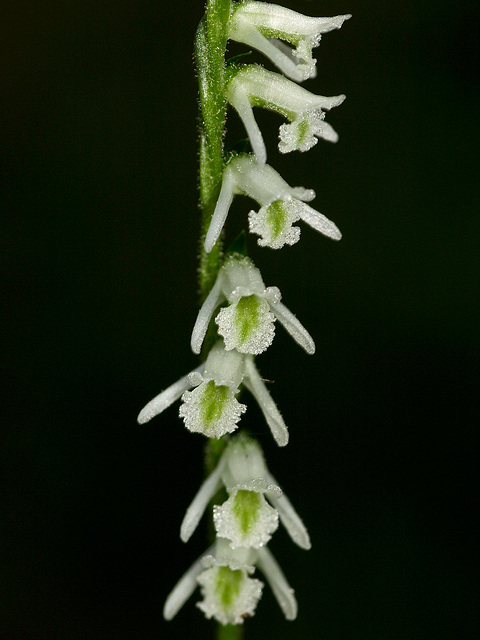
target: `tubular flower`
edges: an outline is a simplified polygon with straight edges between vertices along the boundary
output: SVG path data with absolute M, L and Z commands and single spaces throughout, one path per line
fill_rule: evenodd
M 195 530 L 210 501 L 222 486 L 226 488 L 229 498 L 223 505 L 214 507 L 214 522 L 218 537 L 230 539 L 230 547 L 234 549 L 241 547 L 260 548 L 266 544 L 277 527 L 279 518 L 294 542 L 305 550 L 311 547 L 308 533 L 302 521 L 266 466 L 261 446 L 254 439 L 238 436 L 228 444 L 216 468 L 204 482 L 187 510 L 181 526 L 180 538 L 186 543 Z M 268 505 L 265 496 L 272 505 Z
M 246 1 L 234 5 L 229 25 L 229 38 L 245 44 L 258 50 L 268 58 L 288 77 L 297 82 L 316 76 L 315 60 L 312 55 L 312 49 L 319 45 L 322 34 L 341 27 L 344 21 L 350 18 L 350 15 L 342 15 L 329 18 L 306 16 L 281 6 L 264 2 Z
M 266 150 L 262 135 L 253 115 L 253 106 L 263 107 L 283 115 L 291 123 L 281 125 L 279 132 L 280 139 L 279 146 L 280 152 L 285 153 L 295 150 L 306 151 L 315 145 L 319 136 L 331 142 L 337 142 L 338 136 L 332 127 L 324 121 L 324 111 L 340 105 L 345 99 L 344 95 L 329 97 L 315 95 L 279 74 L 271 72 L 258 65 L 246 65 L 232 70 L 226 91 L 227 101 L 234 107 L 244 124 L 254 152 L 261 164 L 266 163 Z
M 262 205 L 258 212 L 249 211 L 249 227 L 251 232 L 261 236 L 257 244 L 275 249 L 282 248 L 285 244 L 294 245 L 300 238 L 300 228 L 291 225 L 301 219 L 317 231 L 336 241 L 341 238 L 341 233 L 333 222 L 306 204 L 315 197 L 315 192 L 310 189 L 289 186 L 271 166 L 260 164 L 254 155 L 242 154 L 231 159 L 226 166 L 223 175 L 221 190 L 205 240 L 205 251 L 210 252 L 220 236 L 234 196 L 239 194 L 248 196 Z
M 261 570 L 268 582 L 287 620 L 294 620 L 297 615 L 297 603 L 293 591 L 275 559 L 266 546 L 260 549 L 245 548 L 232 550 L 224 540 L 217 539 L 216 544 L 207 551 L 206 555 L 196 561 L 182 577 L 167 598 L 163 612 L 165 619 L 171 620 L 200 584 L 203 600 L 196 605 L 205 613 L 207 618 L 214 618 L 222 624 L 242 624 L 245 616 L 253 616 L 264 585 L 260 580 L 249 577 L 257 567 Z
M 233 252 L 225 261 L 216 281 L 199 312 L 191 337 L 191 348 L 194 353 L 199 354 L 211 319 L 219 304 L 226 300 L 230 305 L 221 309 L 214 320 L 219 327 L 218 332 L 224 339 L 227 352 L 234 349 L 242 353 L 256 355 L 266 350 L 273 340 L 275 332 L 274 322 L 277 318 L 298 344 L 309 354 L 314 354 L 315 344 L 309 333 L 291 312 L 280 302 L 281 294 L 277 287 L 265 287 L 260 272 L 249 258 Z
M 236 398 L 242 383 L 255 398 L 278 445 L 283 447 L 289 442 L 288 430 L 278 409 L 259 374 L 252 356 L 244 355 L 235 350 L 227 351 L 219 340 L 212 349 L 204 363 L 163 391 L 146 405 L 139 414 L 137 421 L 142 425 L 162 412 L 181 397 L 182 403 L 178 414 L 184 419 L 185 425 L 191 432 L 198 432 L 210 438 L 219 438 L 223 435 L 234 431 L 241 416 L 246 410 L 246 406 L 238 402 Z

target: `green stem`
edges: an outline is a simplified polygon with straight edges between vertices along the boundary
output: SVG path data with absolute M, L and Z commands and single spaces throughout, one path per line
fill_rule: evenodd
M 222 625 L 218 625 L 217 636 L 217 640 L 241 640 L 244 636 L 244 630 L 243 625 L 228 625 L 224 626 Z
M 203 248 L 203 241 L 211 220 L 220 189 L 223 167 L 223 144 L 226 110 L 224 73 L 225 69 L 225 54 L 227 42 L 227 27 L 232 0 L 208 0 L 206 14 L 198 28 L 195 45 L 196 62 L 198 77 L 201 109 L 200 120 L 200 204 L 202 212 L 202 229 L 199 277 L 201 297 L 205 298 L 214 283 L 221 265 L 221 241 L 218 242 L 208 255 Z

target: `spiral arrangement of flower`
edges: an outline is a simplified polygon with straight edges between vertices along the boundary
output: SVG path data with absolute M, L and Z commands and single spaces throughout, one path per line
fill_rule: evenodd
M 233 436 L 247 407 L 236 399 L 243 387 L 254 397 L 278 446 L 287 445 L 290 433 L 256 366 L 255 358 L 274 343 L 276 320 L 309 355 L 315 352 L 314 340 L 293 313 L 281 301 L 281 293 L 276 286 L 265 287 L 260 270 L 247 255 L 244 245 L 234 246 L 224 254 L 222 244 L 223 231 L 234 195 L 247 195 L 261 206 L 248 214 L 249 231 L 257 236 L 259 246 L 277 249 L 299 242 L 301 229 L 293 224 L 301 221 L 330 238 L 338 241 L 342 236 L 335 224 L 307 204 L 315 198 L 314 190 L 290 186 L 268 163 L 266 146 L 252 110 L 258 106 L 278 113 L 288 122 L 279 126 L 279 152 L 308 151 L 322 138 L 333 143 L 339 136 L 325 120 L 325 113 L 343 102 L 345 96 L 326 97 L 313 94 L 297 84 L 317 75 L 312 50 L 319 45 L 322 34 L 341 27 L 350 15 L 322 18 L 307 17 L 278 5 L 255 1 L 209 0 L 197 33 L 195 45 L 200 99 L 200 196 L 202 212 L 202 246 L 200 262 L 200 284 L 203 300 L 191 335 L 191 350 L 201 357 L 201 364 L 150 401 L 139 414 L 138 421 L 144 424 L 180 399 L 179 414 L 188 430 L 221 442 L 215 467 L 199 489 L 182 522 L 180 536 L 187 543 L 210 504 L 216 536 L 212 544 L 179 581 L 165 602 L 164 617 L 172 619 L 199 585 L 203 599 L 197 605 L 209 619 L 213 617 L 222 625 L 238 625 L 253 615 L 264 585 L 254 574 L 258 567 L 268 583 L 288 621 L 297 616 L 297 603 L 293 592 L 267 544 L 281 521 L 295 544 L 309 550 L 310 540 L 304 524 L 267 468 L 261 447 L 254 438 L 241 432 Z M 226 113 L 231 105 L 245 125 L 252 153 L 224 149 Z M 226 62 L 225 53 L 229 38 L 263 53 L 282 73 L 274 73 L 257 64 L 244 64 L 241 56 Z M 213 506 L 212 499 L 223 488 L 226 500 Z

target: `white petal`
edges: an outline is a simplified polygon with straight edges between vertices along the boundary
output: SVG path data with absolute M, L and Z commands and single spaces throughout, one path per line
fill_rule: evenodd
M 266 103 L 265 107 L 281 113 L 288 114 L 289 119 L 293 119 L 308 111 L 315 110 L 329 110 L 341 104 L 345 99 L 345 95 L 331 96 L 316 95 L 280 74 L 269 71 L 258 65 L 248 65 L 238 73 L 230 83 L 229 87 L 240 87 L 244 96 L 253 96 Z
M 311 36 L 328 32 L 334 29 L 338 29 L 342 26 L 343 22 L 350 18 L 350 14 L 331 17 L 310 17 L 276 4 L 254 1 L 249 1 L 241 3 L 233 15 L 234 19 L 242 18 L 242 22 L 248 20 L 259 28 L 269 28 L 284 32 L 286 36 L 290 35 L 298 39 L 299 36 Z
M 207 253 L 211 251 L 220 236 L 234 196 L 234 179 L 231 169 L 227 166 L 224 171 L 221 190 L 217 202 L 205 240 L 204 248 Z
M 320 125 L 315 135 L 330 142 L 335 143 L 337 142 L 339 137 L 337 133 L 331 125 L 327 122 L 323 120 Z
M 257 565 L 264 574 L 287 620 L 294 620 L 297 615 L 298 606 L 293 590 L 288 583 L 283 573 L 275 559 L 266 546 L 258 550 L 258 554 Z
M 297 82 L 302 82 L 308 79 L 313 79 L 317 77 L 316 61 L 311 54 L 311 46 L 310 49 L 310 55 L 306 56 L 300 55 L 299 49 L 293 49 L 282 41 L 275 38 L 273 38 L 269 41 L 284 54 L 287 58 L 291 60 L 296 67 L 296 75 L 299 79 L 284 72 L 286 76 Z M 301 40 L 299 44 L 303 42 Z
M 313 200 L 316 196 L 314 189 L 306 189 L 302 187 L 295 187 L 291 189 L 291 195 L 295 198 L 304 202 L 309 202 Z
M 208 504 L 213 497 L 222 485 L 221 475 L 224 464 L 222 458 L 217 466 L 214 470 L 203 483 L 187 510 L 182 523 L 180 537 L 183 542 L 187 542 L 195 530 Z
M 244 383 L 247 388 L 255 398 L 265 418 L 275 440 L 279 446 L 285 446 L 288 442 L 289 437 L 288 430 L 282 417 L 275 403 L 269 393 L 258 372 L 252 358 L 247 357 L 245 360 L 246 376 Z
M 260 296 L 251 295 L 242 298 L 236 302 L 221 310 L 214 320 L 218 327 L 218 332 L 224 339 L 226 351 L 235 349 L 241 353 L 258 355 L 263 352 L 272 344 L 275 333 L 275 316 L 270 311 L 270 304 Z
M 254 48 L 262 53 L 288 77 L 297 82 L 300 82 L 306 79 L 305 75 L 293 58 L 291 54 L 286 53 L 283 47 L 278 47 L 276 43 L 262 35 L 256 28 L 243 21 L 241 27 L 230 31 L 229 38 L 247 45 Z
M 248 214 L 249 228 L 250 232 L 260 236 L 257 242 L 259 246 L 265 246 L 275 249 L 281 249 L 285 244 L 290 245 L 296 244 L 300 237 L 300 228 L 291 225 L 300 218 L 293 208 L 286 206 L 289 201 L 281 200 L 276 200 L 268 206 L 261 207 L 258 212 L 252 211 Z
M 265 285 L 261 276 L 260 270 L 256 267 L 250 258 L 238 254 L 234 254 L 227 258 L 221 270 L 222 276 L 222 290 L 229 303 L 236 302 L 242 297 L 254 294 L 261 296 L 265 289 Z
M 241 485 L 248 483 L 254 479 L 262 479 L 266 478 L 267 470 L 262 450 L 257 441 L 240 434 L 229 442 L 224 454 L 225 464 L 222 478 L 228 492 L 231 492 Z
M 233 492 L 229 499 L 220 506 L 215 505 L 213 515 L 217 536 L 230 540 L 232 549 L 239 547 L 259 548 L 267 543 L 278 527 L 278 512 L 268 504 L 262 493 L 240 489 Z
M 182 577 L 168 596 L 164 606 L 163 613 L 165 620 L 171 620 L 185 603 L 192 594 L 197 586 L 197 578 L 203 570 L 201 559 L 198 559 Z M 209 553 L 213 551 L 213 547 L 206 552 Z
M 230 624 L 242 624 L 245 616 L 253 616 L 257 603 L 261 596 L 263 587 L 263 583 L 256 579 L 249 578 L 244 570 L 233 570 L 226 566 L 214 566 L 204 571 L 198 576 L 197 581 L 201 586 L 201 590 L 204 600 L 196 604 L 205 614 L 208 619 L 213 617 L 223 625 Z
M 226 351 L 222 340 L 218 340 L 209 352 L 207 359 L 204 365 L 203 380 L 208 381 L 213 380 L 216 384 L 230 387 L 234 393 L 237 393 L 244 376 L 244 356 L 236 351 Z
M 210 438 L 218 438 L 235 430 L 242 414 L 246 411 L 246 406 L 239 403 L 235 396 L 235 391 L 224 385 L 217 385 L 213 380 L 204 382 L 192 391 L 187 391 L 183 394 L 179 414 L 184 420 L 185 426 L 192 432 L 200 433 Z
M 262 206 L 270 204 L 273 200 L 289 197 L 294 194 L 295 189 L 292 189 L 288 183 L 282 178 L 278 172 L 269 165 L 261 165 L 252 154 L 244 154 L 233 159 L 229 164 L 235 171 L 235 181 L 238 189 L 244 194 L 255 200 Z
M 286 496 L 283 492 L 281 495 L 275 494 L 269 494 L 268 497 L 270 501 L 278 511 L 280 519 L 293 541 L 302 548 L 307 550 L 311 548 L 311 542 L 306 528 L 301 519 Z M 268 481 L 274 485 L 277 484 L 275 479 L 269 472 L 267 475 Z
M 220 272 L 215 283 L 204 302 L 199 312 L 192 332 L 191 341 L 191 348 L 194 354 L 200 354 L 201 348 L 212 316 L 222 297 L 221 289 L 222 285 L 222 276 Z
M 319 232 L 328 237 L 335 240 L 341 240 L 342 234 L 334 223 L 323 215 L 304 203 L 293 200 L 291 206 L 300 218 L 314 229 Z
M 267 155 L 263 137 L 254 117 L 253 110 L 244 85 L 241 80 L 238 83 L 235 77 L 228 86 L 226 96 L 231 105 L 235 108 L 244 125 L 254 153 L 261 164 L 265 164 Z
M 189 377 L 192 372 L 183 377 L 158 395 L 153 399 L 142 409 L 137 418 L 138 424 L 143 424 L 162 412 L 182 396 L 182 394 L 192 386 Z M 198 372 L 202 370 L 204 365 L 202 364 L 193 371 Z
M 271 309 L 281 323 L 287 331 L 302 348 L 310 355 L 315 352 L 315 343 L 310 335 L 292 312 L 281 302 L 271 304 Z
M 249 574 L 253 574 L 255 570 L 255 564 L 257 556 L 257 550 L 245 547 L 240 547 L 236 549 L 232 549 L 228 541 L 225 539 L 217 537 L 215 542 L 213 562 L 211 555 L 209 561 L 206 557 L 202 559 L 202 565 L 206 568 L 213 566 L 227 566 L 233 570 L 240 570 L 245 571 Z

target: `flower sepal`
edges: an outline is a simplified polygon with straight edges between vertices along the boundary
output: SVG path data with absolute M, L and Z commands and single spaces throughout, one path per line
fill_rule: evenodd
M 229 24 L 228 37 L 236 41 L 243 43 L 258 50 L 268 58 L 288 77 L 297 82 L 301 82 L 305 80 L 316 76 L 315 60 L 311 51 L 320 44 L 322 34 L 340 28 L 344 22 L 350 18 L 350 14 L 331 17 L 313 17 L 307 16 L 278 5 L 264 2 L 247 1 L 234 4 Z

